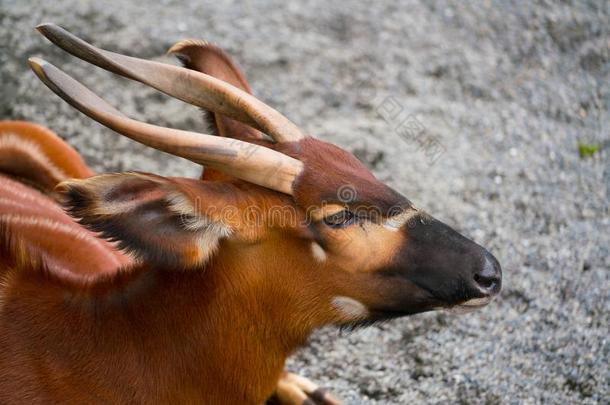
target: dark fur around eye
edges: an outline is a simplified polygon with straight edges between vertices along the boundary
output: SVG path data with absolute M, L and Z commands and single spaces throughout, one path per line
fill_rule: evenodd
M 356 222 L 356 218 L 355 214 L 347 210 L 343 210 L 324 218 L 323 221 L 327 226 L 334 228 L 340 228 L 348 226 Z

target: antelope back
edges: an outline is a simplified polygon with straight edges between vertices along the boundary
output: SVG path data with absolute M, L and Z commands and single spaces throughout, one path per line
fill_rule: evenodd
M 0 172 L 19 179 L 45 192 L 51 192 L 56 184 L 68 178 L 85 178 L 93 174 L 76 151 L 64 142 L 53 132 L 41 126 L 32 123 L 21 121 L 0 121 Z
M 76 151 L 69 146 L 50 130 L 31 123 L 15 121 L 0 121 L 0 223 L 3 233 L 2 238 L 4 256 L 2 259 L 5 265 L 19 258 L 29 257 L 33 260 L 40 259 L 47 268 L 58 273 L 90 274 L 114 272 L 119 267 L 129 262 L 126 257 L 118 252 L 107 242 L 98 238 L 91 232 L 79 225 L 66 214 L 54 198 L 52 191 L 58 183 L 69 178 L 85 178 L 93 174 Z

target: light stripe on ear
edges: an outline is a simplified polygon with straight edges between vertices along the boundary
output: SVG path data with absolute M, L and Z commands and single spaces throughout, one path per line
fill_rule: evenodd
M 176 191 L 169 193 L 166 198 L 169 204 L 169 208 L 174 212 L 180 216 L 182 226 L 188 231 L 196 232 L 198 234 L 197 241 L 200 247 L 201 252 L 210 255 L 216 250 L 219 240 L 230 236 L 232 232 L 228 226 L 222 223 L 213 220 L 203 215 L 199 214 L 197 209 L 185 195 Z M 208 257 L 203 258 L 205 261 Z
M 193 195 L 193 191 L 184 194 L 181 185 L 170 179 L 148 174 L 136 173 L 123 173 L 97 176 L 83 180 L 74 180 L 61 183 L 57 189 L 68 212 L 87 228 L 100 233 L 106 239 L 117 242 L 120 248 L 140 260 L 152 265 L 163 266 L 171 268 L 190 268 L 202 265 L 217 250 L 219 240 L 230 236 L 232 230 L 227 226 L 202 215 L 188 195 Z M 204 201 L 206 196 L 202 196 L 198 201 Z

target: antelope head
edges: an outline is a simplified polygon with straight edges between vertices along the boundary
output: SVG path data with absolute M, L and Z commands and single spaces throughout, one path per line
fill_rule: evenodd
M 414 206 L 407 198 L 380 181 L 348 151 L 303 133 L 294 123 L 250 94 L 247 84 L 237 69 L 223 81 L 206 73 L 198 54 L 215 50 L 210 45 L 191 41 L 181 42 L 170 50 L 181 57 L 187 68 L 129 57 L 96 48 L 55 25 L 47 24 L 37 27 L 44 36 L 71 54 L 112 72 L 143 83 L 200 108 L 213 112 L 215 126 L 222 137 L 155 126 L 128 118 L 50 63 L 36 58 L 29 59 L 32 69 L 47 86 L 78 110 L 106 126 L 141 143 L 201 164 L 219 174 L 201 180 L 163 177 L 140 173 L 111 174 L 61 183 L 58 189 L 68 210 L 86 226 L 113 241 L 141 261 L 157 268 L 207 272 L 209 277 L 223 277 L 234 290 L 234 297 L 252 297 L 248 304 L 283 318 L 286 311 L 300 319 L 298 328 L 310 328 L 329 323 L 354 325 L 442 308 L 474 309 L 488 304 L 501 288 L 500 263 L 485 249 Z M 216 58 L 226 57 L 216 49 Z

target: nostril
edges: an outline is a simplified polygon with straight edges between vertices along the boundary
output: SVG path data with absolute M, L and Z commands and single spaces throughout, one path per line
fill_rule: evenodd
M 479 289 L 486 294 L 494 294 L 498 292 L 500 288 L 501 278 L 501 271 L 499 265 L 495 259 L 489 254 L 490 257 L 486 256 L 484 262 L 482 270 L 474 274 L 474 280 Z
M 474 279 L 477 284 L 485 289 L 490 289 L 495 285 L 497 281 L 497 277 L 490 277 L 484 276 L 480 274 L 475 274 Z

